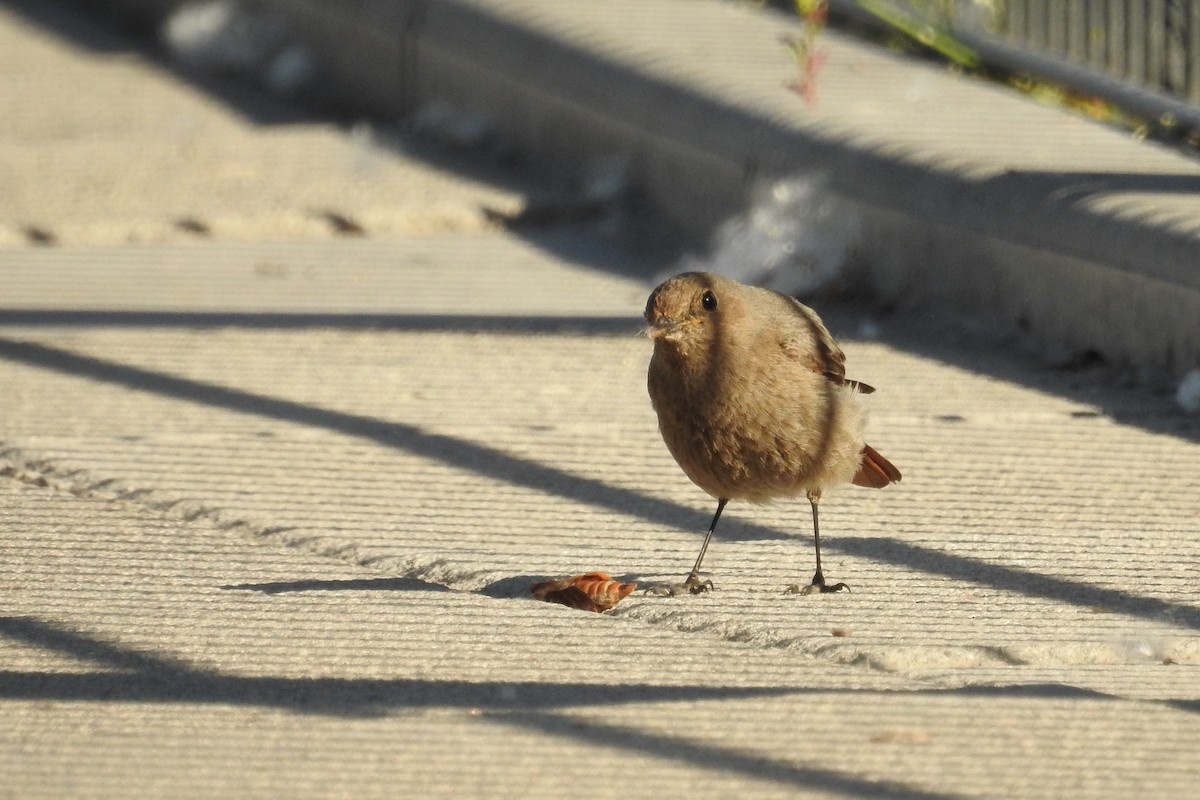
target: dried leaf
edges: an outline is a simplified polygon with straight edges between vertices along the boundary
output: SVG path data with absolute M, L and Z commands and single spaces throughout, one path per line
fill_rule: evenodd
M 570 607 L 588 611 L 601 612 L 612 608 L 636 588 L 636 583 L 622 583 L 611 578 L 606 572 L 592 572 L 561 579 L 532 584 L 531 593 L 535 599 L 563 604 Z

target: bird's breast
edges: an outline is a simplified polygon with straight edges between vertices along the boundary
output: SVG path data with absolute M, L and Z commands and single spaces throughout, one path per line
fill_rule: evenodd
M 822 451 L 821 424 L 834 406 L 818 385 L 826 382 L 810 371 L 792 380 L 809 380 L 809 387 L 787 386 L 780 376 L 726 369 L 719 375 L 706 375 L 672 362 L 671 358 L 657 359 L 651 360 L 648 388 L 665 444 L 685 473 L 698 486 L 715 497 L 763 500 L 803 489 L 806 477 L 816 472 Z

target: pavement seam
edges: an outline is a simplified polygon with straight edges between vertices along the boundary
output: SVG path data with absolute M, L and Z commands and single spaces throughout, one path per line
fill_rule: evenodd
M 228 517 L 219 509 L 186 498 L 163 498 L 160 491 L 149 487 L 127 488 L 118 478 L 96 478 L 84 470 L 63 468 L 47 458 L 36 456 L 0 440 L 0 477 L 9 478 L 29 486 L 65 492 L 82 499 L 98 501 L 116 508 L 129 508 L 153 512 L 161 517 L 191 523 L 204 523 L 219 531 L 238 534 L 250 541 L 261 543 L 267 541 L 280 546 L 334 559 L 370 569 L 370 562 L 346 557 L 346 553 L 356 548 L 331 541 L 323 546 L 318 543 L 326 540 L 307 537 L 299 541 L 290 541 L 281 536 L 294 528 L 281 526 L 265 526 L 245 519 Z
M 149 487 L 130 487 L 118 478 L 96 476 L 86 470 L 67 467 L 0 439 L 0 476 L 34 487 L 67 493 L 81 499 L 101 502 L 115 508 L 134 509 L 191 524 L 202 524 L 252 543 L 270 545 L 328 559 L 393 578 L 424 581 L 457 592 L 501 599 L 529 598 L 522 577 L 506 578 L 478 588 L 478 571 L 454 573 L 443 558 L 433 556 L 375 556 L 343 541 L 314 535 L 288 536 L 295 528 L 288 526 L 270 526 L 239 517 L 230 517 L 223 510 L 194 499 L 164 496 L 161 490 Z M 684 607 L 667 598 L 652 605 L 633 604 L 610 611 L 608 617 L 758 648 L 788 651 L 823 663 L 901 676 L 935 688 L 941 683 L 916 677 L 872 655 L 869 648 L 842 642 L 830 643 L 820 636 L 781 636 L 777 631 L 737 620 L 714 618 L 700 605 Z M 1019 660 L 992 647 L 969 645 L 958 648 L 960 666 L 995 667 L 1019 665 Z

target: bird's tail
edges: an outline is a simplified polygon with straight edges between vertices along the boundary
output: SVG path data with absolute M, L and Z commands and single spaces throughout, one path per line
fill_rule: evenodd
M 859 470 L 852 479 L 852 484 L 872 488 L 882 488 L 890 484 L 901 480 L 901 474 L 895 466 L 868 444 L 864 444 L 861 454 L 862 458 Z

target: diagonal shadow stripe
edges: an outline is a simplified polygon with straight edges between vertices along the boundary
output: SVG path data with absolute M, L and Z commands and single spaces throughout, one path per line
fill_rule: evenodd
M 719 725 L 708 742 L 561 713 L 572 708 L 671 702 L 763 700 L 794 694 L 826 694 L 840 691 L 807 687 L 731 687 L 727 686 L 513 682 L 412 679 L 292 678 L 229 675 L 216 670 L 186 666 L 173 659 L 138 652 L 29 617 L 0 617 L 0 635 L 58 652 L 128 670 L 123 672 L 59 673 L 0 671 L 0 699 L 69 702 L 140 703 L 273 707 L 292 712 L 361 719 L 384 716 L 398 709 L 467 708 L 483 712 L 479 719 L 495 725 L 674 762 L 732 773 L 776 784 L 858 798 L 933 800 L 958 800 L 956 795 L 897 781 L 877 780 L 792 758 L 782 759 L 721 743 Z M 985 697 L 1038 697 L 1114 701 L 1119 698 L 1061 685 L 962 687 L 914 690 L 921 695 L 976 694 Z M 1194 711 L 1193 701 L 1167 701 L 1166 705 Z M 880 695 L 912 693 L 904 689 L 878 691 Z
M 464 439 L 428 432 L 415 425 L 325 409 L 255 393 L 209 384 L 71 352 L 38 343 L 0 338 L 0 358 L 204 405 L 321 428 L 403 450 L 517 486 L 636 516 L 669 527 L 700 532 L 709 524 L 709 513 L 587 478 Z M 1087 607 L 1098 605 L 1113 611 L 1200 629 L 1200 609 L 1177 605 L 1119 590 L 1106 589 L 1063 579 L 1052 578 L 921 547 L 889 538 L 839 537 L 823 543 L 827 549 L 857 555 L 883 563 L 906 565 L 918 570 Z M 790 539 L 795 537 L 769 527 L 745 522 L 738 526 L 744 539 Z
M 396 708 L 457 707 L 495 709 L 527 709 L 654 702 L 689 702 L 706 699 L 730 699 L 779 696 L 805 690 L 786 687 L 565 683 L 448 680 L 405 678 L 284 677 L 233 675 L 126 648 L 31 617 L 0 617 L 0 635 L 26 644 L 117 669 L 113 672 L 60 673 L 0 671 L 0 699 L 132 702 L 174 702 L 274 706 L 301 712 L 374 716 Z
M 581 334 L 603 336 L 633 336 L 645 325 L 641 317 L 625 316 L 431 314 L 294 312 L 162 311 L 120 310 L 81 310 L 48 308 L 16 309 L 0 309 L 0 325 L 162 328 L 206 329 L 211 328 L 236 328 L 256 330 L 307 330 L 317 328 L 419 332 L 510 332 L 526 334 Z
M 837 543 L 839 551 L 973 583 L 988 585 L 1036 597 L 1042 597 L 1083 607 L 1099 607 L 1111 611 L 1200 630 L 1200 609 L 1190 606 L 1173 604 L 1160 599 L 1031 572 L 882 537 L 839 537 Z M 1135 580 L 1138 572 L 1133 569 L 1130 580 Z
M 628 726 L 608 724 L 561 714 L 542 712 L 493 712 L 485 715 L 485 719 L 498 725 L 536 731 L 558 737 L 572 738 L 588 745 L 628 751 L 640 756 L 648 755 L 659 758 L 726 772 L 737 773 L 751 778 L 813 791 L 827 792 L 852 798 L 924 800 L 958 800 L 964 796 L 925 789 L 898 781 L 872 780 L 839 770 L 796 763 L 794 759 L 782 760 L 716 744 L 649 732 Z M 802 742 L 803 728 L 797 726 L 797 740 Z
M 666 526 L 702 531 L 709 518 L 702 512 L 626 489 L 610 485 L 464 439 L 426 431 L 415 425 L 327 409 L 237 389 L 227 388 L 76 353 L 31 342 L 0 338 L 0 358 L 185 401 L 252 415 L 267 417 L 365 439 L 387 447 L 400 449 L 514 485 L 556 495 L 585 504 L 599 506 L 627 514 L 636 515 Z M 760 525 L 752 530 L 756 538 L 791 538 L 782 533 Z
M 782 696 L 792 691 L 780 688 L 707 686 L 701 685 L 670 686 L 647 684 L 615 685 L 576 683 L 555 684 L 493 681 L 477 682 L 407 678 L 307 678 L 229 675 L 197 670 L 169 673 L 111 672 L 55 673 L 0 670 L 0 700 L 53 700 L 78 702 L 179 703 L 277 707 L 301 713 L 372 717 L 400 709 L 446 707 L 492 709 L 567 708 L 577 706 L 736 699 Z
M 70 656 L 75 659 L 103 664 L 113 668 L 138 672 L 149 675 L 160 675 L 182 673 L 191 670 L 185 664 L 118 646 L 95 638 L 82 635 L 58 626 L 52 625 L 31 617 L 0 617 L 0 634 L 17 641 Z
M 308 592 L 349 591 L 386 591 L 390 592 L 407 591 L 451 592 L 450 588 L 444 585 L 413 578 L 392 577 L 388 578 L 344 579 L 310 579 L 261 583 L 251 583 L 222 585 L 220 589 L 227 590 L 252 591 L 270 595 L 284 593 Z
M 274 706 L 296 711 L 342 715 L 376 715 L 398 707 L 467 707 L 509 712 L 567 708 L 581 706 L 780 697 L 786 695 L 828 695 L 846 692 L 880 695 L 956 695 L 989 698 L 1067 699 L 1118 702 L 1127 698 L 1060 683 L 866 689 L 846 689 L 803 686 L 748 686 L 579 683 L 575 682 L 481 681 L 398 678 L 289 677 L 229 675 L 217 669 L 192 666 L 178 659 L 136 650 L 29 616 L 0 617 L 0 635 L 34 647 L 106 666 L 119 671 L 58 673 L 10 670 L 0 672 L 0 699 L 132 702 L 182 702 Z M 1200 713 L 1193 699 L 1158 700 L 1165 706 Z

